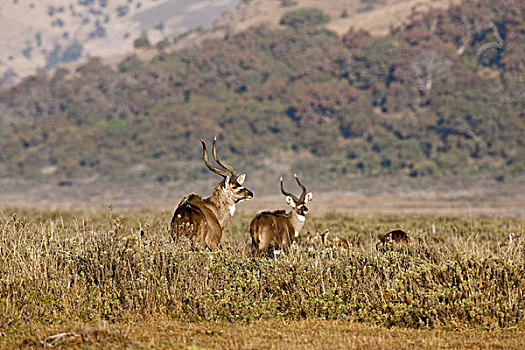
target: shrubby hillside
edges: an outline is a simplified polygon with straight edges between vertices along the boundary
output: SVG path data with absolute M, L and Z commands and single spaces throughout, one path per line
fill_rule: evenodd
M 444 177 L 474 174 L 493 176 L 501 180 L 510 175 L 522 175 L 525 171 L 525 80 L 525 4 L 521 1 L 465 1 L 447 10 L 433 10 L 423 14 L 415 14 L 408 25 L 376 39 L 363 31 L 350 29 L 343 37 L 321 27 L 324 21 L 310 11 L 302 10 L 286 18 L 296 21 L 283 31 L 260 27 L 203 44 L 200 48 L 160 54 L 149 63 L 130 55 L 114 70 L 94 59 L 74 71 L 59 69 L 53 76 L 39 75 L 0 93 L 0 176 L 44 180 L 49 176 L 74 179 L 100 175 L 110 180 L 173 181 L 210 176 L 201 161 L 200 137 L 209 140 L 217 134 L 222 158 L 249 172 L 259 169 L 261 174 L 271 176 L 292 171 L 303 172 L 310 181 L 345 180 L 366 176 Z M 316 25 L 308 21 L 314 17 Z
M 206 0 L 183 1 L 151 0 L 44 0 L 33 1 L 3 0 L 0 4 L 0 84 L 12 85 L 19 82 L 28 75 L 47 70 L 65 63 L 83 60 L 93 56 L 108 58 L 133 51 L 135 40 L 145 38 L 154 44 L 169 46 L 168 37 L 175 37 L 190 30 L 194 30 L 200 26 L 210 25 L 224 11 L 231 10 L 239 4 L 239 0 L 210 1 Z

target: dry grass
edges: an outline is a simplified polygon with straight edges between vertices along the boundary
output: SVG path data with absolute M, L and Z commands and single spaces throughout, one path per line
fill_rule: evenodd
M 72 212 L 20 210 L 3 210 L 0 214 L 0 303 L 5 309 L 0 315 L 0 348 L 16 345 L 41 346 L 43 341 L 56 346 L 91 346 L 95 348 L 189 347 L 193 344 L 215 348 L 287 348 L 294 344 L 302 348 L 364 347 L 427 348 L 463 347 L 518 348 L 518 338 L 523 335 L 525 300 L 525 256 L 523 242 L 510 249 L 500 249 L 499 244 L 510 231 L 522 233 L 525 222 L 523 218 L 404 216 L 362 217 L 328 214 L 307 222 L 307 229 L 329 228 L 332 235 L 348 239 L 353 245 L 349 251 L 300 252 L 277 260 L 254 260 L 249 256 L 248 216 L 236 217 L 225 232 L 221 252 L 192 251 L 187 243 L 173 244 L 166 228 L 172 213 L 144 211 L 116 212 L 110 209 L 104 212 Z M 386 247 L 381 253 L 374 249 L 378 234 L 396 228 L 408 231 L 414 243 L 407 247 Z
M 409 16 L 418 13 L 424 12 L 430 8 L 445 8 L 458 1 L 452 0 L 399 0 L 355 1 L 339 1 L 327 0 L 323 1 L 313 0 L 297 0 L 295 5 L 287 7 L 281 7 L 281 1 L 253 0 L 231 13 L 226 14 L 223 19 L 219 20 L 217 26 L 223 23 L 236 31 L 241 31 L 251 27 L 266 24 L 272 27 L 278 27 L 280 18 L 287 12 L 301 8 L 318 8 L 331 17 L 326 27 L 341 35 L 346 33 L 352 27 L 369 31 L 372 35 L 379 36 L 387 34 L 391 29 L 399 26 L 406 22 Z M 346 11 L 346 16 L 341 15 Z
M 136 323 L 108 323 L 100 322 L 88 325 L 70 324 L 47 326 L 32 326 L 4 340 L 0 339 L 0 347 L 42 347 L 44 340 L 71 329 L 81 336 L 62 336 L 53 341 L 47 340 L 46 344 L 55 348 L 102 349 L 142 348 L 215 349 L 331 349 L 337 348 L 354 349 L 447 349 L 451 348 L 458 349 L 486 348 L 495 349 L 520 349 L 525 332 L 521 329 L 512 329 L 491 331 L 477 330 L 429 330 L 393 329 L 348 322 L 313 320 L 291 321 L 258 321 L 247 324 L 220 322 L 183 322 L 166 319 L 151 319 Z

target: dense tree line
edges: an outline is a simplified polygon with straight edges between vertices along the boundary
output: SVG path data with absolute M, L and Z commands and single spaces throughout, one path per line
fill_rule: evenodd
M 373 38 L 365 32 L 351 29 L 342 38 L 318 26 L 305 24 L 294 14 L 284 19 L 302 22 L 282 31 L 259 27 L 221 40 L 206 42 L 200 48 L 168 53 L 162 52 L 149 63 L 132 56 L 122 61 L 117 69 L 111 69 L 95 58 L 72 73 L 61 68 L 51 75 L 40 74 L 0 93 L 0 169 L 2 176 L 40 177 L 43 168 L 52 166 L 64 177 L 81 177 L 99 173 L 115 179 L 140 177 L 157 181 L 177 180 L 201 175 L 199 139 L 217 135 L 221 140 L 221 154 L 241 168 L 248 169 L 265 164 L 285 164 L 297 171 L 316 169 L 316 173 L 309 176 L 318 180 L 399 174 L 440 177 L 458 174 L 523 174 L 525 170 L 525 150 L 523 138 L 525 127 L 525 20 L 525 4 L 518 0 L 465 1 L 460 5 L 415 15 L 407 26 L 393 31 L 385 37 Z M 323 22 L 316 13 L 315 23 Z

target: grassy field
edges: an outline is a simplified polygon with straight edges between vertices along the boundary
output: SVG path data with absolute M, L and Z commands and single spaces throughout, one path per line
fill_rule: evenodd
M 108 210 L 98 212 L 4 209 L 0 211 L 0 303 L 5 309 L 0 314 L 0 348 L 55 346 L 89 348 L 356 348 L 519 348 L 525 332 L 525 251 L 522 242 L 511 248 L 499 248 L 500 244 L 509 232 L 523 233 L 525 219 L 512 217 L 356 216 L 328 213 L 307 222 L 306 230 L 329 229 L 332 235 L 348 239 L 352 246 L 347 252 L 338 250 L 310 252 L 304 247 L 288 258 L 253 260 L 250 256 L 247 214 L 234 219 L 223 235 L 222 251 L 215 253 L 190 250 L 187 241 L 174 246 L 167 229 L 171 212 Z M 399 228 L 408 232 L 412 239 L 411 246 L 388 246 L 379 253 L 375 248 L 378 234 Z

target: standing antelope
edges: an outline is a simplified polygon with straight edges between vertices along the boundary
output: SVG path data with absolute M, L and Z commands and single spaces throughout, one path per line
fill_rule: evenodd
M 379 244 L 382 244 L 383 246 L 387 243 L 391 241 L 395 242 L 396 243 L 402 243 L 406 244 L 410 243 L 410 239 L 407 233 L 401 230 L 394 230 L 384 234 L 380 234 L 378 238 L 381 241 L 376 244 L 376 249 L 379 249 Z
M 257 214 L 250 224 L 250 232 L 252 240 L 252 252 L 254 256 L 261 257 L 266 254 L 271 245 L 274 250 L 278 247 L 288 252 L 295 238 L 299 236 L 299 233 L 305 222 L 306 215 L 308 211 L 306 204 L 312 200 L 313 195 L 311 192 L 307 193 L 306 187 L 301 183 L 296 174 L 294 174 L 296 180 L 302 191 L 302 195 L 298 198 L 292 194 L 285 191 L 282 176 L 280 179 L 281 191 L 285 197 L 285 201 L 293 208 L 288 212 L 284 210 L 266 211 Z
M 253 198 L 253 193 L 243 186 L 246 176 L 245 174 L 237 175 L 235 168 L 219 160 L 216 153 L 216 138 L 214 138 L 212 154 L 216 162 L 227 171 L 213 167 L 209 161 L 206 146 L 203 140 L 201 140 L 203 148 L 203 159 L 206 166 L 213 172 L 224 178 L 215 188 L 210 196 L 204 199 L 200 196 L 193 193 L 187 196 L 180 202 L 175 211 L 172 219 L 170 233 L 174 239 L 182 235 L 195 239 L 201 246 L 206 247 L 213 251 L 217 251 L 222 235 L 222 231 L 228 223 L 235 212 L 236 204 Z

